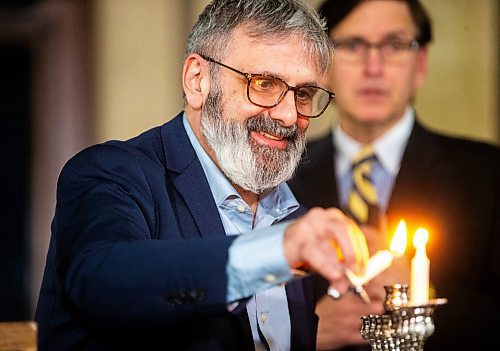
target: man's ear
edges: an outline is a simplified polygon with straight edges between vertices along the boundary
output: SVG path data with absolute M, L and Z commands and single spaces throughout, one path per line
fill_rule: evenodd
M 209 73 L 207 65 L 204 65 L 204 59 L 200 56 L 196 54 L 190 54 L 186 59 L 184 63 L 182 77 L 183 88 L 186 98 L 187 104 L 193 109 L 197 110 L 201 108 L 205 99 L 208 94 L 210 82 L 209 81 Z

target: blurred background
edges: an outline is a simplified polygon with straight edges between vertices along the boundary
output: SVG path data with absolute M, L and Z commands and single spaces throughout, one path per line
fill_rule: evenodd
M 180 79 L 185 42 L 190 28 L 208 0 L 0 0 L 0 69 L 1 147 L 0 260 L 0 321 L 32 320 L 40 286 L 50 234 L 50 226 L 55 206 L 55 191 L 58 174 L 66 160 L 87 145 L 111 139 L 127 139 L 146 129 L 163 123 L 181 111 L 183 106 Z M 500 144 L 499 79 L 500 63 L 499 24 L 500 2 L 496 0 L 422 0 L 433 20 L 434 38 L 430 48 L 430 61 L 427 80 L 416 99 L 417 112 L 425 124 L 442 132 Z M 326 116 L 313 121 L 307 137 L 314 138 L 326 133 L 335 117 L 333 107 Z M 322 0 L 309 0 L 316 7 Z

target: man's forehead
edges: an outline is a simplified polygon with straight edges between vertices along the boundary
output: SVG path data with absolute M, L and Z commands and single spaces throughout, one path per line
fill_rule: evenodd
M 411 13 L 406 2 L 398 1 L 374 0 L 372 1 L 363 1 L 357 6 L 330 31 L 330 36 L 335 39 L 346 36 L 369 37 L 377 36 L 382 37 L 396 35 L 415 34 L 416 26 L 411 16 Z
M 303 38 L 296 35 L 267 35 L 263 37 L 257 37 L 252 35 L 244 28 L 238 28 L 233 31 L 229 45 L 227 46 L 225 58 L 233 63 L 244 65 L 238 68 L 244 70 L 252 69 L 256 71 L 247 73 L 264 73 L 273 74 L 281 78 L 289 78 L 285 72 L 296 69 L 305 68 L 313 72 L 315 77 L 320 74 L 317 68 L 317 58 L 311 56 L 303 42 Z
M 247 24 L 241 25 L 232 30 L 228 44 L 227 48 L 232 49 L 237 48 L 239 43 L 243 42 L 243 41 L 252 45 L 256 45 L 261 44 L 273 46 L 275 45 L 279 45 L 283 43 L 292 43 L 301 41 L 303 39 L 298 35 L 293 33 L 275 32 L 260 32 L 256 31 L 254 27 L 250 26 L 252 25 L 248 23 Z

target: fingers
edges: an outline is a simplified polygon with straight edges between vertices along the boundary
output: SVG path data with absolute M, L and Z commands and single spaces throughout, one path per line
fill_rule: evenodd
M 357 274 L 362 274 L 369 258 L 369 253 L 367 243 L 364 234 L 356 224 L 339 210 L 335 208 L 326 209 L 331 216 L 336 219 L 335 238 L 336 242 L 340 248 L 344 264 L 352 271 Z
M 284 241 L 284 251 L 288 264 L 292 267 L 296 267 L 304 264 L 321 274 L 330 281 L 334 281 L 340 279 L 341 275 L 341 267 L 337 253 L 334 247 L 331 243 L 335 236 L 333 232 L 337 229 L 334 223 L 337 219 L 337 214 L 331 213 L 323 209 L 315 208 L 294 222 L 286 229 Z
M 351 271 L 358 275 L 363 274 L 368 260 L 370 256 L 366 239 L 364 234 L 356 224 L 352 223 L 348 230 L 351 241 L 353 246 L 354 258 L 354 264 L 350 267 Z
M 322 275 L 332 283 L 346 285 L 347 283 L 340 280 L 344 276 L 342 263 L 351 269 L 358 271 L 363 269 L 368 259 L 368 251 L 365 238 L 360 229 L 339 210 L 332 208 L 328 209 L 314 208 L 305 215 L 294 222 L 286 229 L 284 242 L 285 256 L 290 267 L 294 268 L 302 265 L 306 265 L 318 273 Z

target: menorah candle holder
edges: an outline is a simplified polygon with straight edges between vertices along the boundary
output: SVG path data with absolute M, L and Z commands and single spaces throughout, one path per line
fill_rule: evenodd
M 421 305 L 413 305 L 409 302 L 407 293 L 408 285 L 396 284 L 389 286 L 385 286 L 386 294 L 385 300 L 383 304 L 386 312 L 382 315 L 371 315 L 361 317 L 362 324 L 361 329 L 361 336 L 371 344 L 371 350 L 415 351 L 424 350 L 424 345 L 428 337 L 433 334 L 435 327 L 432 317 L 435 307 L 447 304 L 447 299 L 443 298 L 431 299 L 428 303 Z

